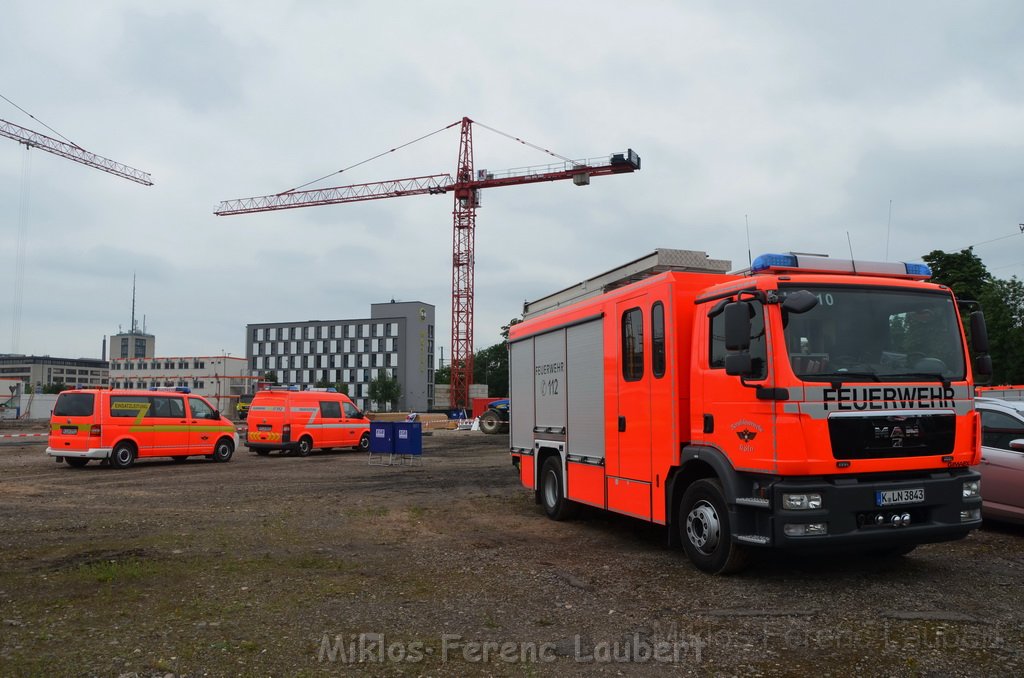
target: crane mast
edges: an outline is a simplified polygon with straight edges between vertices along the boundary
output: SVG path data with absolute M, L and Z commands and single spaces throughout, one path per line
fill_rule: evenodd
M 476 210 L 479 205 L 479 191 L 487 188 L 572 179 L 575 185 L 589 185 L 591 177 L 632 172 L 640 169 L 640 158 L 632 149 L 600 158 L 585 160 L 567 160 L 558 164 L 514 169 L 503 172 L 475 172 L 471 119 L 465 116 L 461 122 L 459 154 L 455 176 L 442 174 L 313 190 L 293 190 L 271 195 L 222 201 L 213 213 L 223 216 L 426 194 L 437 195 L 452 192 L 454 196 L 452 260 L 452 314 L 450 370 L 451 407 L 469 406 L 468 392 L 473 373 L 473 339 L 475 238 Z

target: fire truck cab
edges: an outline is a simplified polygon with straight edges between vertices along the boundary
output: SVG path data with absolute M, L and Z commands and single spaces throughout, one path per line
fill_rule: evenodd
M 511 454 L 522 481 L 553 520 L 569 518 L 583 504 L 666 525 L 697 567 L 712 574 L 737 571 L 757 548 L 810 549 L 844 548 L 882 553 L 909 552 L 916 544 L 962 538 L 980 525 L 979 475 L 968 467 L 979 461 L 979 419 L 974 409 L 972 366 L 956 299 L 948 288 L 925 281 L 931 274 L 923 264 L 864 262 L 795 254 L 759 256 L 746 271 L 727 273 L 729 262 L 709 259 L 702 251 L 658 250 L 654 254 L 524 306 L 524 321 L 510 329 Z M 971 314 L 976 350 L 987 352 L 981 311 Z M 990 358 L 980 355 L 978 372 L 991 372 Z

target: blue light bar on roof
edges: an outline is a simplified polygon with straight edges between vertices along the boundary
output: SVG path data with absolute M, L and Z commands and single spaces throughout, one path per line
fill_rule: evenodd
M 905 263 L 906 273 L 909 275 L 917 277 L 919 276 L 929 278 L 932 276 L 932 272 L 929 266 L 923 263 Z
M 756 273 L 775 267 L 798 268 L 797 256 L 789 254 L 762 254 L 753 260 L 751 267 L 751 272 Z
M 929 279 L 932 274 L 930 268 L 922 263 L 861 261 L 857 260 L 833 259 L 826 256 L 791 254 L 762 254 L 753 260 L 750 269 L 751 274 L 755 274 L 773 270 L 781 271 L 785 270 L 831 274 L 866 275 L 885 277 L 920 279 Z

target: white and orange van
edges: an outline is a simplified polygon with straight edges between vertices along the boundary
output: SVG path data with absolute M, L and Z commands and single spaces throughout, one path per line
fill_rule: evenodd
M 248 431 L 246 445 L 260 455 L 266 455 L 275 450 L 306 457 L 314 448 L 328 450 L 340 447 L 349 447 L 368 452 L 370 422 L 347 396 L 332 389 L 312 389 L 302 391 L 292 387 L 257 391 L 253 398 L 247 417 Z
M 77 389 L 65 391 L 58 395 L 51 417 L 47 454 L 74 467 L 83 467 L 91 460 L 105 460 L 115 468 L 128 468 L 139 457 L 168 457 L 181 462 L 189 456 L 205 456 L 216 462 L 228 462 L 239 442 L 233 423 L 224 417 L 202 397 L 191 393 L 186 387 L 172 390 L 119 390 Z

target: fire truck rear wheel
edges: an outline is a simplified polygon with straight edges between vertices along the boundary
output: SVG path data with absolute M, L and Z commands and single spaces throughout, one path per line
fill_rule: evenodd
M 114 448 L 109 458 L 109 462 L 112 467 L 119 469 L 126 469 L 133 465 L 136 457 L 136 451 L 133 445 L 128 442 L 120 442 Z
M 359 443 L 356 449 L 361 452 L 368 452 L 370 447 L 370 437 L 369 433 L 363 433 L 360 438 Z
M 298 446 L 295 451 L 296 455 L 300 457 L 305 457 L 309 455 L 312 449 L 313 443 L 312 439 L 308 436 L 302 436 L 298 442 Z
M 732 541 L 732 533 L 726 501 L 719 481 L 714 479 L 701 479 L 690 485 L 684 493 L 679 506 L 678 523 L 682 544 L 688 557 L 699 570 L 714 574 L 727 574 L 737 572 L 745 567 L 749 558 L 749 551 Z
M 564 485 L 561 468 L 560 458 L 556 456 L 549 456 L 545 461 L 542 467 L 540 482 L 541 501 L 546 514 L 550 519 L 558 521 L 573 519 L 578 511 L 578 505 L 564 497 Z
M 234 446 L 231 440 L 223 438 L 216 443 L 212 459 L 215 462 L 221 463 L 228 462 L 231 458 L 234 451 Z

